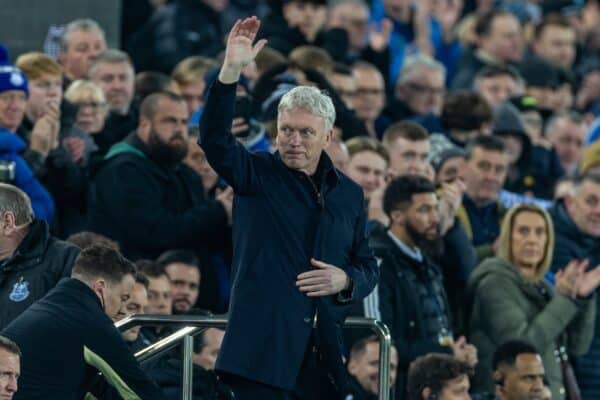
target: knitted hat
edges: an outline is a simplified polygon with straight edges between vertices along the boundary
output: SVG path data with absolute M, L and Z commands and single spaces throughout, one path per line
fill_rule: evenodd
M 600 140 L 596 140 L 595 142 L 585 148 L 583 151 L 580 162 L 580 173 L 585 174 L 592 168 L 600 165 Z
M 460 157 L 465 157 L 466 155 L 465 151 L 452 143 L 444 134 L 433 134 L 429 137 L 430 145 L 429 160 L 436 173 L 440 170 L 445 162 L 451 158 Z
M 10 63 L 7 50 L 4 46 L 0 44 L 0 93 L 11 90 L 23 90 L 28 96 L 28 84 L 27 79 L 21 71 Z
M 519 135 L 526 135 L 526 129 L 522 119 L 518 110 L 511 102 L 504 102 L 494 108 L 494 118 L 493 133 L 497 135 L 510 134 L 518 136 Z

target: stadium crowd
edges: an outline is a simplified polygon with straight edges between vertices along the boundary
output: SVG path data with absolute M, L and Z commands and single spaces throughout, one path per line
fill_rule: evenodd
M 350 315 L 379 319 L 389 327 L 393 341 L 390 370 L 391 398 L 399 400 L 520 399 L 600 400 L 600 320 L 597 290 L 600 280 L 600 0 L 552 0 L 139 0 L 123 2 L 120 47 L 108 48 L 103 27 L 90 18 L 73 20 L 63 28 L 59 49 L 13 54 L 0 45 L 0 399 L 180 399 L 182 370 L 179 351 L 139 367 L 132 354 L 174 331 L 164 327 L 135 327 L 119 335 L 113 323 L 133 314 L 227 314 L 234 276 L 232 231 L 242 235 L 245 228 L 233 218 L 236 195 L 227 180 L 217 174 L 199 142 L 206 98 L 218 77 L 229 31 L 237 19 L 257 15 L 261 21 L 258 39 L 268 40 L 237 82 L 232 134 L 249 153 L 276 151 L 279 100 L 297 85 L 315 86 L 332 98 L 336 116 L 327 154 L 335 167 L 362 188 L 370 247 L 378 262 L 379 283 L 367 297 L 351 306 Z M 340 399 L 375 400 L 379 389 L 379 341 L 365 332 L 347 332 L 344 349 L 347 377 Z M 231 399 L 231 392 L 213 371 L 225 332 L 211 327 L 194 339 L 194 399 Z M 258 242 L 262 257 L 273 247 L 294 244 Z M 334 216 L 332 205 L 320 204 Z

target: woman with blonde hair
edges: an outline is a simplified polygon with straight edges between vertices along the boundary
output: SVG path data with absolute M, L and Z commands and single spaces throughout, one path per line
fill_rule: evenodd
M 581 355 L 588 350 L 593 336 L 596 310 L 594 292 L 600 283 L 600 267 L 587 271 L 587 260 L 572 260 L 555 278 L 555 288 L 544 277 L 550 265 L 554 246 L 554 231 L 551 219 L 546 211 L 534 205 L 517 205 L 510 210 L 504 218 L 499 239 L 499 246 L 496 257 L 486 259 L 475 270 L 468 282 L 467 295 L 471 301 L 471 315 L 469 327 L 470 342 L 478 348 L 479 361 L 473 382 L 474 389 L 495 392 L 491 368 L 493 351 L 500 345 L 510 339 L 526 340 L 536 346 L 539 350 L 554 399 L 565 399 L 565 384 L 562 372 L 560 358 L 564 359 L 568 355 Z
M 78 105 L 78 112 L 76 116 L 75 125 L 84 131 L 92 135 L 99 133 L 103 129 L 106 117 L 108 113 L 108 106 L 106 99 L 102 90 L 99 86 L 92 82 L 87 80 L 76 80 L 70 84 L 65 94 L 65 98 L 72 103 Z

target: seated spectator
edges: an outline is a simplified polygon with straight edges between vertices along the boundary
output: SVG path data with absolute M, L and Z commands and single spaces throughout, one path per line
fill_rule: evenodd
M 472 309 L 469 327 L 470 337 L 479 352 L 481 361 L 478 365 L 473 383 L 474 390 L 494 390 L 491 369 L 495 343 L 503 343 L 510 339 L 522 339 L 534 344 L 539 350 L 554 399 L 565 399 L 564 381 L 557 354 L 564 360 L 570 355 L 582 355 L 589 349 L 594 333 L 594 319 L 596 304 L 594 291 L 600 283 L 600 268 L 586 272 L 587 261 L 570 260 L 564 271 L 557 274 L 555 288 L 543 278 L 550 266 L 555 245 L 555 238 L 550 217 L 544 209 L 531 205 L 517 205 L 510 210 L 504 218 L 499 240 L 497 256 L 486 260 L 478 266 L 469 280 L 467 293 Z M 558 242 L 556 247 L 564 247 L 565 243 Z
M 149 95 L 156 92 L 167 91 L 177 94 L 181 94 L 179 86 L 172 78 L 165 74 L 159 72 L 149 71 L 144 71 L 137 74 L 135 78 L 134 91 L 137 101 L 141 102 Z
M 430 146 L 428 132 L 420 125 L 416 123 L 407 121 L 393 123 L 385 130 L 382 141 L 390 156 L 389 174 L 394 177 L 410 175 L 430 176 L 430 167 L 428 161 Z
M 148 302 L 142 311 L 144 314 L 161 315 L 172 315 L 172 303 L 171 282 L 164 268 L 159 265 L 154 261 L 150 260 L 139 260 L 135 263 L 138 271 L 148 279 L 148 285 L 147 292 Z M 165 327 L 159 327 L 146 326 L 141 328 L 141 332 L 142 336 L 152 342 L 154 342 L 172 331 Z
M 347 108 L 354 109 L 354 99 L 356 95 L 357 86 L 350 67 L 348 67 L 343 64 L 336 63 L 327 78 L 329 82 L 336 92 L 343 100 Z
M 119 250 L 119 246 L 118 243 L 102 235 L 93 232 L 88 231 L 84 231 L 77 233 L 70 236 L 65 241 L 75 245 L 81 249 L 88 247 L 94 244 L 99 244 Z
M 466 147 L 468 142 L 477 136 L 486 134 L 490 132 L 493 122 L 493 113 L 491 108 L 483 97 L 476 92 L 464 91 L 457 91 L 448 95 L 444 101 L 440 119 L 440 123 L 444 130 L 445 136 L 455 145 L 462 148 Z M 437 133 L 432 135 L 432 139 Z
M 145 376 L 111 320 L 122 311 L 134 285 L 135 266 L 115 250 L 98 244 L 82 251 L 76 261 L 70 278 L 63 280 L 41 300 L 31 307 L 2 331 L 3 335 L 16 342 L 22 350 L 22 374 L 20 381 L 19 397 L 26 399 L 62 399 L 74 397 L 83 398 L 91 385 L 96 382 L 98 372 L 102 373 L 102 383 L 94 386 L 94 397 L 101 398 L 102 389 L 114 387 L 122 397 L 127 396 L 146 399 L 165 399 L 159 388 Z
M 0 45 L 0 87 L 0 163 L 3 168 L 3 175 L 0 181 L 15 185 L 27 193 L 31 201 L 36 217 L 51 222 L 53 218 L 55 209 L 54 202 L 47 190 L 42 186 L 25 160 L 23 154 L 27 148 L 25 141 L 16 133 L 24 117 L 29 93 L 27 78 L 20 70 L 11 66 L 8 62 L 8 55 L 5 48 Z
M 41 298 L 59 282 L 62 278 L 70 276 L 72 265 L 80 250 L 76 246 L 60 241 L 50 235 L 48 224 L 44 220 L 35 219 L 30 200 L 24 192 L 13 186 L 0 183 L 0 216 L 3 226 L 0 235 L 0 330 L 23 312 L 32 304 Z
M 147 292 L 149 283 L 148 279 L 142 274 L 137 271 L 134 275 L 135 283 L 130 293 L 130 297 L 126 302 L 125 307 L 120 309 L 119 311 L 113 319 L 115 323 L 129 316 L 144 314 L 144 310 L 147 306 L 148 302 L 148 294 Z M 141 334 L 141 326 L 137 325 L 123 332 L 122 333 L 122 337 L 131 349 L 133 353 L 150 345 L 152 343 Z
M 367 137 L 357 137 L 349 140 L 345 143 L 349 154 L 349 160 L 347 170 L 348 176 L 363 189 L 365 199 L 368 203 L 372 194 L 385 186 L 386 175 L 388 166 L 388 153 L 384 147 L 378 140 Z
M 581 158 L 585 143 L 586 133 L 587 135 L 585 122 L 579 114 L 572 112 L 570 113 L 559 113 L 550 118 L 545 129 L 545 135 L 556 151 L 563 169 L 568 176 L 575 176 Z
M 227 191 L 213 200 L 205 200 L 201 179 L 188 167 L 181 162 L 186 155 L 188 143 L 187 118 L 187 108 L 182 98 L 166 91 L 148 96 L 142 104 L 140 122 L 137 130 L 128 136 L 126 140 L 115 145 L 99 167 L 93 181 L 89 213 L 89 228 L 118 242 L 124 254 L 134 259 L 155 258 L 168 249 L 192 247 L 197 251 L 217 247 L 221 243 L 220 236 L 227 228 L 231 211 L 232 193 Z
M 356 94 L 352 103 L 357 116 L 365 125 L 369 135 L 374 138 L 381 138 L 390 121 L 387 117 L 383 116 L 382 112 L 386 103 L 385 81 L 380 71 L 374 65 L 364 62 L 357 62 L 352 67 L 352 73 L 356 86 Z
M 204 97 L 206 85 L 205 79 L 207 72 L 211 70 L 217 66 L 215 62 L 211 59 L 200 56 L 191 56 L 179 62 L 174 68 L 171 76 L 179 87 L 182 96 L 187 104 L 190 117 L 196 111 L 202 107 L 204 103 Z
M 183 314 L 196 306 L 201 285 L 201 281 L 205 280 L 201 271 L 200 261 L 193 251 L 189 250 L 171 250 L 162 254 L 157 260 L 158 265 L 165 269 L 171 283 L 171 296 L 173 309 L 172 314 Z
M 402 398 L 406 385 L 406 376 L 410 363 L 418 357 L 431 352 L 452 353 L 474 366 L 477 361 L 477 350 L 462 337 L 455 341 L 452 329 L 452 319 L 441 272 L 424 251 L 440 240 L 438 202 L 433 184 L 425 178 L 416 176 L 405 176 L 393 180 L 386 189 L 384 197 L 384 209 L 390 220 L 390 229 L 373 232 L 371 236 L 371 243 L 375 256 L 381 259 L 380 267 L 381 275 L 378 287 L 381 319 L 390 329 L 391 336 L 398 347 L 399 361 L 399 371 L 397 383 L 397 398 Z
M 317 71 L 327 77 L 333 72 L 334 65 L 334 61 L 327 51 L 315 46 L 303 45 L 296 48 L 289 53 L 288 59 L 293 67 L 300 67 L 301 70 L 312 69 Z
M 418 358 L 411 364 L 408 376 L 406 400 L 470 400 L 469 392 L 470 386 L 470 377 L 472 374 L 472 368 L 468 363 L 458 360 L 450 355 L 431 353 Z
M 190 126 L 188 142 L 188 151 L 183 161 L 183 163 L 192 169 L 201 177 L 205 195 L 208 198 L 214 199 L 218 189 L 224 189 L 225 183 L 220 180 L 218 175 L 212 168 L 208 162 L 205 154 L 202 148 L 197 143 L 199 134 L 195 126 L 194 129 Z
M 338 139 L 332 139 L 330 143 L 326 149 L 327 154 L 331 159 L 335 167 L 343 173 L 348 174 L 348 165 L 350 161 L 350 156 L 346 144 L 342 141 Z
M 488 103 L 492 108 L 510 99 L 510 98 L 521 94 L 521 89 L 524 90 L 524 83 L 521 76 L 516 69 L 508 66 L 501 66 L 491 65 L 483 68 L 476 74 L 473 83 L 472 89 L 481 95 Z
M 552 13 L 545 16 L 543 20 L 535 27 L 532 44 L 532 49 L 534 54 L 548 62 L 566 70 L 571 70 L 575 61 L 577 33 L 575 28 L 571 23 L 568 17 L 564 15 L 556 13 Z
M 99 133 L 103 130 L 106 118 L 108 114 L 108 105 L 104 93 L 100 87 L 91 81 L 83 80 L 76 80 L 71 83 L 64 94 L 65 99 L 77 106 L 78 110 L 75 120 L 75 125 L 82 130 L 90 135 L 95 135 Z
M 543 112 L 547 114 L 554 112 L 567 111 L 563 108 L 563 103 L 560 98 L 559 85 L 560 87 L 560 72 L 558 68 L 542 59 L 535 57 L 530 57 L 521 64 L 519 68 L 521 74 L 525 82 L 526 89 L 525 94 L 536 99 L 539 109 Z
M 19 347 L 12 341 L 0 335 L 0 395 L 3 400 L 11 400 L 18 389 L 18 380 L 20 376 L 20 363 L 21 353 Z
M 519 340 L 512 340 L 502 344 L 495 350 L 492 361 L 493 377 L 495 385 L 495 391 L 498 400 L 542 399 L 545 394 L 546 388 L 545 383 L 546 379 L 544 367 L 541 356 L 534 346 L 526 342 Z
M 348 400 L 373 400 L 378 399 L 379 389 L 379 381 L 380 349 L 379 339 L 375 336 L 370 336 L 360 340 L 352 346 L 347 366 L 348 372 L 352 378 L 351 385 L 351 394 L 344 399 Z M 390 375 L 390 388 L 392 400 L 395 392 L 394 387 L 396 382 L 398 362 L 398 354 L 396 348 L 392 344 L 390 354 L 390 363 L 389 367 Z

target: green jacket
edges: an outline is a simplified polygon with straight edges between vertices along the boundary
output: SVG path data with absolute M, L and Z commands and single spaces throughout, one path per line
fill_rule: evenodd
M 588 349 L 593 338 L 596 307 L 594 298 L 573 300 L 557 291 L 545 280 L 535 284 L 528 281 L 509 263 L 503 259 L 495 257 L 484 261 L 472 274 L 467 285 L 467 294 L 472 306 L 469 328 L 469 341 L 478 348 L 479 361 L 473 381 L 474 391 L 494 391 L 492 376 L 492 359 L 495 348 L 510 339 L 523 339 L 535 345 L 542 357 L 547 377 L 555 400 L 564 400 L 561 369 L 554 353 L 558 343 L 565 345 L 570 356 L 583 355 Z M 546 292 L 549 296 L 543 296 L 542 291 Z

